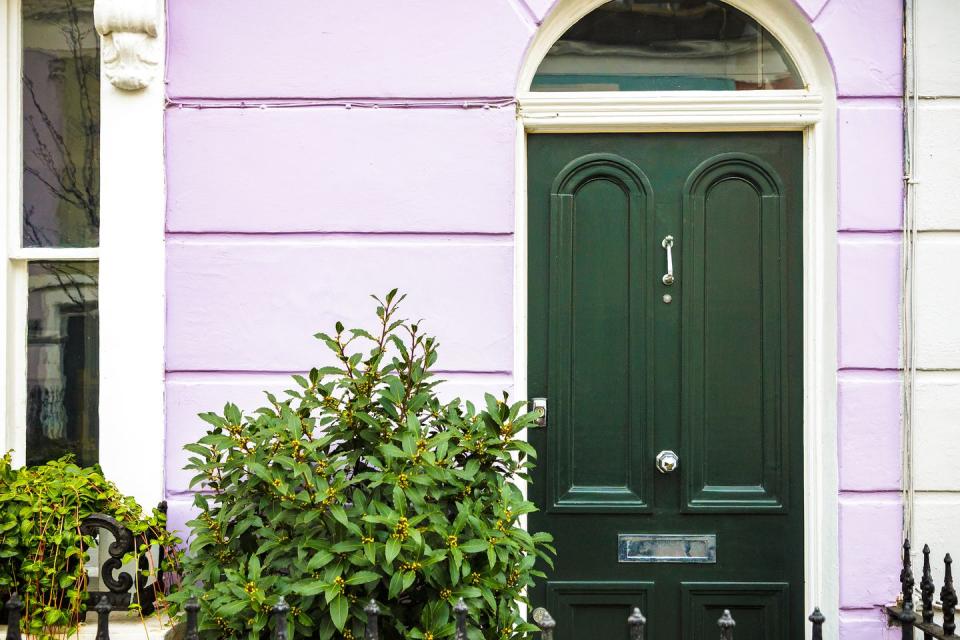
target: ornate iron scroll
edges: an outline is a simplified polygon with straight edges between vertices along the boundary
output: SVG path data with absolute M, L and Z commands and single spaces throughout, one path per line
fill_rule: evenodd
M 109 592 L 95 591 L 88 592 L 88 603 L 99 603 L 102 596 L 107 596 L 113 610 L 127 610 L 131 602 L 131 595 L 130 591 L 134 584 L 134 578 L 128 573 L 113 574 L 122 568 L 124 555 L 134 552 L 134 542 L 132 533 L 112 517 L 104 514 L 92 514 L 83 521 L 80 528 L 81 533 L 85 535 L 97 536 L 100 530 L 106 530 L 114 537 L 114 541 L 106 548 L 110 558 L 103 562 L 100 568 L 100 580 L 107 588 Z

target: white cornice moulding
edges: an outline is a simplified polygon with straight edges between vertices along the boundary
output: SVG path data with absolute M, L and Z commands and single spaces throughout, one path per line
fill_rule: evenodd
M 102 39 L 102 66 L 107 79 L 118 89 L 133 91 L 145 88 L 153 79 L 159 66 L 161 52 L 158 37 L 159 24 L 161 13 L 158 0 L 96 0 L 94 7 L 95 26 Z
M 805 91 L 769 91 L 712 92 L 679 91 L 675 92 L 620 92 L 596 93 L 588 92 L 524 93 L 519 98 L 519 115 L 528 132 L 537 133 L 563 131 L 679 130 L 692 129 L 703 130 L 712 126 L 721 126 L 725 129 L 766 130 L 801 130 L 820 121 L 823 109 L 823 98 L 818 94 Z

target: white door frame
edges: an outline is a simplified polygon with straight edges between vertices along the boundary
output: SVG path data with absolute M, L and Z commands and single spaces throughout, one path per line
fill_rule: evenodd
M 572 24 L 607 0 L 560 0 L 534 37 L 519 77 L 516 152 L 516 197 L 514 306 L 515 323 L 514 380 L 517 397 L 527 397 L 527 134 L 558 133 L 685 131 L 802 131 L 804 135 L 803 253 L 804 259 L 804 487 L 805 605 L 807 612 L 818 606 L 831 622 L 824 630 L 827 638 L 838 638 L 839 616 L 838 458 L 837 453 L 837 242 L 836 92 L 831 64 L 804 13 L 790 0 L 724 0 L 757 19 L 779 40 L 802 74 L 806 89 L 793 91 L 685 92 L 567 92 L 534 93 L 528 90 L 537 68 L 551 46 Z

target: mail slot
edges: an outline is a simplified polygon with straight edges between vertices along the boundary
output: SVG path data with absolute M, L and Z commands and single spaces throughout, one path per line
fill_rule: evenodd
M 618 534 L 618 562 L 626 563 L 716 563 L 716 554 L 717 542 L 715 534 Z

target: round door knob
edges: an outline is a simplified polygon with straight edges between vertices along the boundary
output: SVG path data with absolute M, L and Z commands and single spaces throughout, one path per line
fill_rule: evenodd
M 675 452 L 668 450 L 664 450 L 657 455 L 656 462 L 657 468 L 660 472 L 665 474 L 675 471 L 679 463 L 679 457 Z

